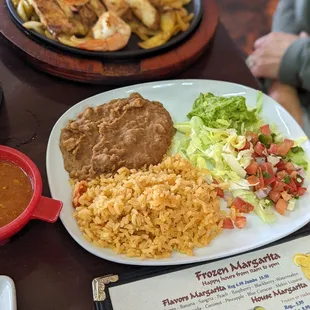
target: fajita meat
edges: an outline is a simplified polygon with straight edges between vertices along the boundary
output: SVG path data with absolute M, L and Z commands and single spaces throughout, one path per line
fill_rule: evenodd
M 102 2 L 99 0 L 90 0 L 88 5 L 96 14 L 98 18 L 105 12 L 106 12 L 106 9 Z
M 62 9 L 60 7 L 54 0 L 31 0 L 31 3 L 40 19 L 43 25 L 45 25 L 49 31 L 53 34 L 57 34 L 64 33 L 68 34 L 72 33 L 73 27 L 69 20 Z
M 82 6 L 79 9 L 79 13 L 82 24 L 89 29 L 93 27 L 96 22 L 98 18 L 97 15 L 91 7 L 90 7 L 89 4 Z
M 62 130 L 60 140 L 60 148 L 63 155 L 65 168 L 69 173 L 71 178 L 82 180 L 93 177 L 100 174 L 114 172 L 121 167 L 133 168 L 137 169 L 144 165 L 158 164 L 169 149 L 174 132 L 173 124 L 169 113 L 160 103 L 147 100 L 136 93 L 131 94 L 129 98 L 113 100 L 109 103 L 92 108 L 88 108 L 73 121 L 69 121 L 65 128 Z

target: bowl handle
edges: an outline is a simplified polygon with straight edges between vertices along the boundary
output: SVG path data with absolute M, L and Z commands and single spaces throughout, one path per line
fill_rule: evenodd
M 60 201 L 45 197 L 42 196 L 38 205 L 36 209 L 32 215 L 32 219 L 37 219 L 52 223 L 56 222 L 58 218 L 63 205 L 64 204 Z

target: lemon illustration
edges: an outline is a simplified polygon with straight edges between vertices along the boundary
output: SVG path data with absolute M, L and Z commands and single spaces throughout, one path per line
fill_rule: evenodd
M 305 259 L 308 257 L 307 255 L 298 253 L 299 254 L 295 254 L 293 258 L 293 260 L 296 266 L 300 267 Z
M 296 266 L 301 267 L 302 270 L 305 276 L 309 281 L 310 279 L 310 255 L 305 254 L 301 254 L 299 253 L 295 255 L 294 254 L 293 260 Z
M 265 308 L 260 306 L 256 306 L 253 310 L 265 310 Z
M 310 256 L 308 256 L 308 257 L 303 260 L 302 260 L 301 264 L 301 268 L 304 274 L 309 281 L 310 279 Z

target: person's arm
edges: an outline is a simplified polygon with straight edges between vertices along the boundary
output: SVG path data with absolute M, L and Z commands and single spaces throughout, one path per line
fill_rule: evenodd
M 304 89 L 310 91 L 310 38 L 303 38 L 295 41 L 286 51 L 283 57 L 281 62 L 278 77 L 279 75 L 279 79 L 282 83 L 291 85 L 295 87 Z
M 272 82 L 268 91 L 268 95 L 272 97 L 272 98 L 280 104 L 290 113 L 300 126 L 303 126 L 303 114 L 297 90 L 293 87 L 288 85 L 283 84 L 277 81 Z
M 294 34 L 299 34 L 301 31 L 298 26 L 295 19 L 295 1 L 297 0 L 280 0 L 277 7 L 276 11 L 273 17 L 272 30 L 274 32 L 282 32 Z

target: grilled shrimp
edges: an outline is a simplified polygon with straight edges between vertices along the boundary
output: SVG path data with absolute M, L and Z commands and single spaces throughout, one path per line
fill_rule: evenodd
M 91 39 L 85 42 L 78 45 L 79 48 L 88 50 L 99 51 L 114 51 L 119 50 L 126 46 L 130 38 L 131 34 L 131 30 L 130 26 L 125 23 L 120 17 L 111 12 L 106 12 L 101 15 L 99 19 L 93 28 L 92 31 L 94 39 Z

